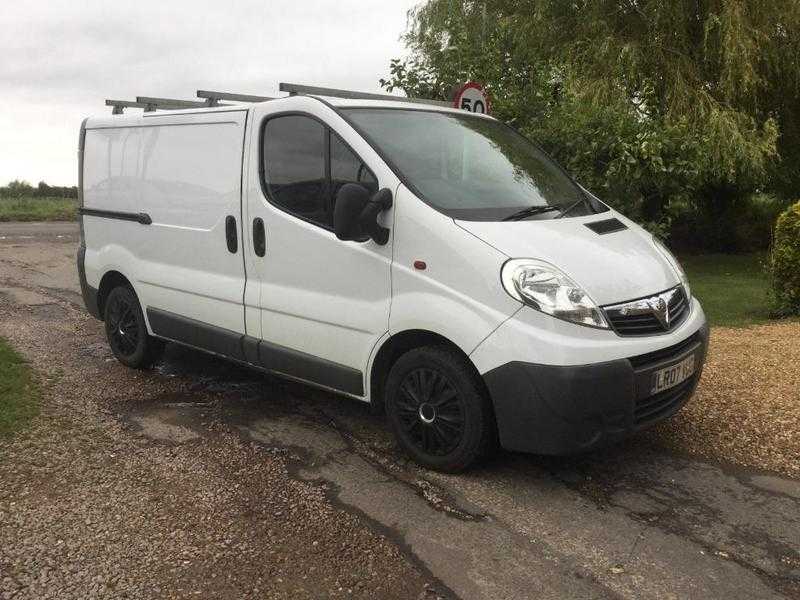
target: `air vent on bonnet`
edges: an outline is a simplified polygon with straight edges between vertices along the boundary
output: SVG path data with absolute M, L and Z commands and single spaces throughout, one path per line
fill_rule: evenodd
M 626 225 L 617 219 L 612 217 L 611 219 L 603 220 L 590 223 L 585 223 L 586 227 L 601 235 L 627 229 Z

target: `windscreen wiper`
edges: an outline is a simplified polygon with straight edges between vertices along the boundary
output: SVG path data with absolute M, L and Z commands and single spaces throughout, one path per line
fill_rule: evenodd
M 524 219 L 524 218 L 547 212 L 560 210 L 557 206 L 545 205 L 541 205 L 537 206 L 530 206 L 516 212 L 502 219 L 504 221 L 512 221 Z
M 587 196 L 584 193 L 582 197 L 568 206 L 568 207 L 560 212 L 560 214 L 553 218 L 558 219 L 564 217 L 576 207 L 582 203 L 590 203 Z

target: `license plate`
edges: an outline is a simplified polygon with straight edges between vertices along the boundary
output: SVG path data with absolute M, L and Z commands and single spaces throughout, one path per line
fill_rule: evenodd
M 695 370 L 695 355 L 691 354 L 676 364 L 659 370 L 653 373 L 651 394 L 655 394 L 678 385 L 686 380 L 694 374 Z

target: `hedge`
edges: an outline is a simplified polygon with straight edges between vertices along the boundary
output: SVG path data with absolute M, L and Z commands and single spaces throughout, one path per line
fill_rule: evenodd
M 775 229 L 773 248 L 770 259 L 770 266 L 772 278 L 772 291 L 771 295 L 772 311 L 776 316 L 800 315 L 800 200 L 792 205 L 778 217 Z

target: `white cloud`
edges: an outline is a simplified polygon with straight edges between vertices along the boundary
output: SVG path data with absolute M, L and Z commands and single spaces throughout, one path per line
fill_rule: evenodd
M 15 178 L 65 185 L 77 183 L 76 139 L 82 117 L 109 111 L 102 105 L 105 98 L 131 98 L 141 95 L 193 98 L 196 89 L 217 89 L 267 95 L 276 94 L 280 80 L 379 92 L 378 79 L 387 74 L 389 59 L 404 53 L 399 37 L 405 28 L 407 11 L 420 0 L 399 0 L 387 2 L 300 0 L 294 2 L 179 0 L 138 0 L 134 2 L 62 0 L 31 0 L 21 3 L 7 3 L 0 12 L 0 57 L 0 185 Z

